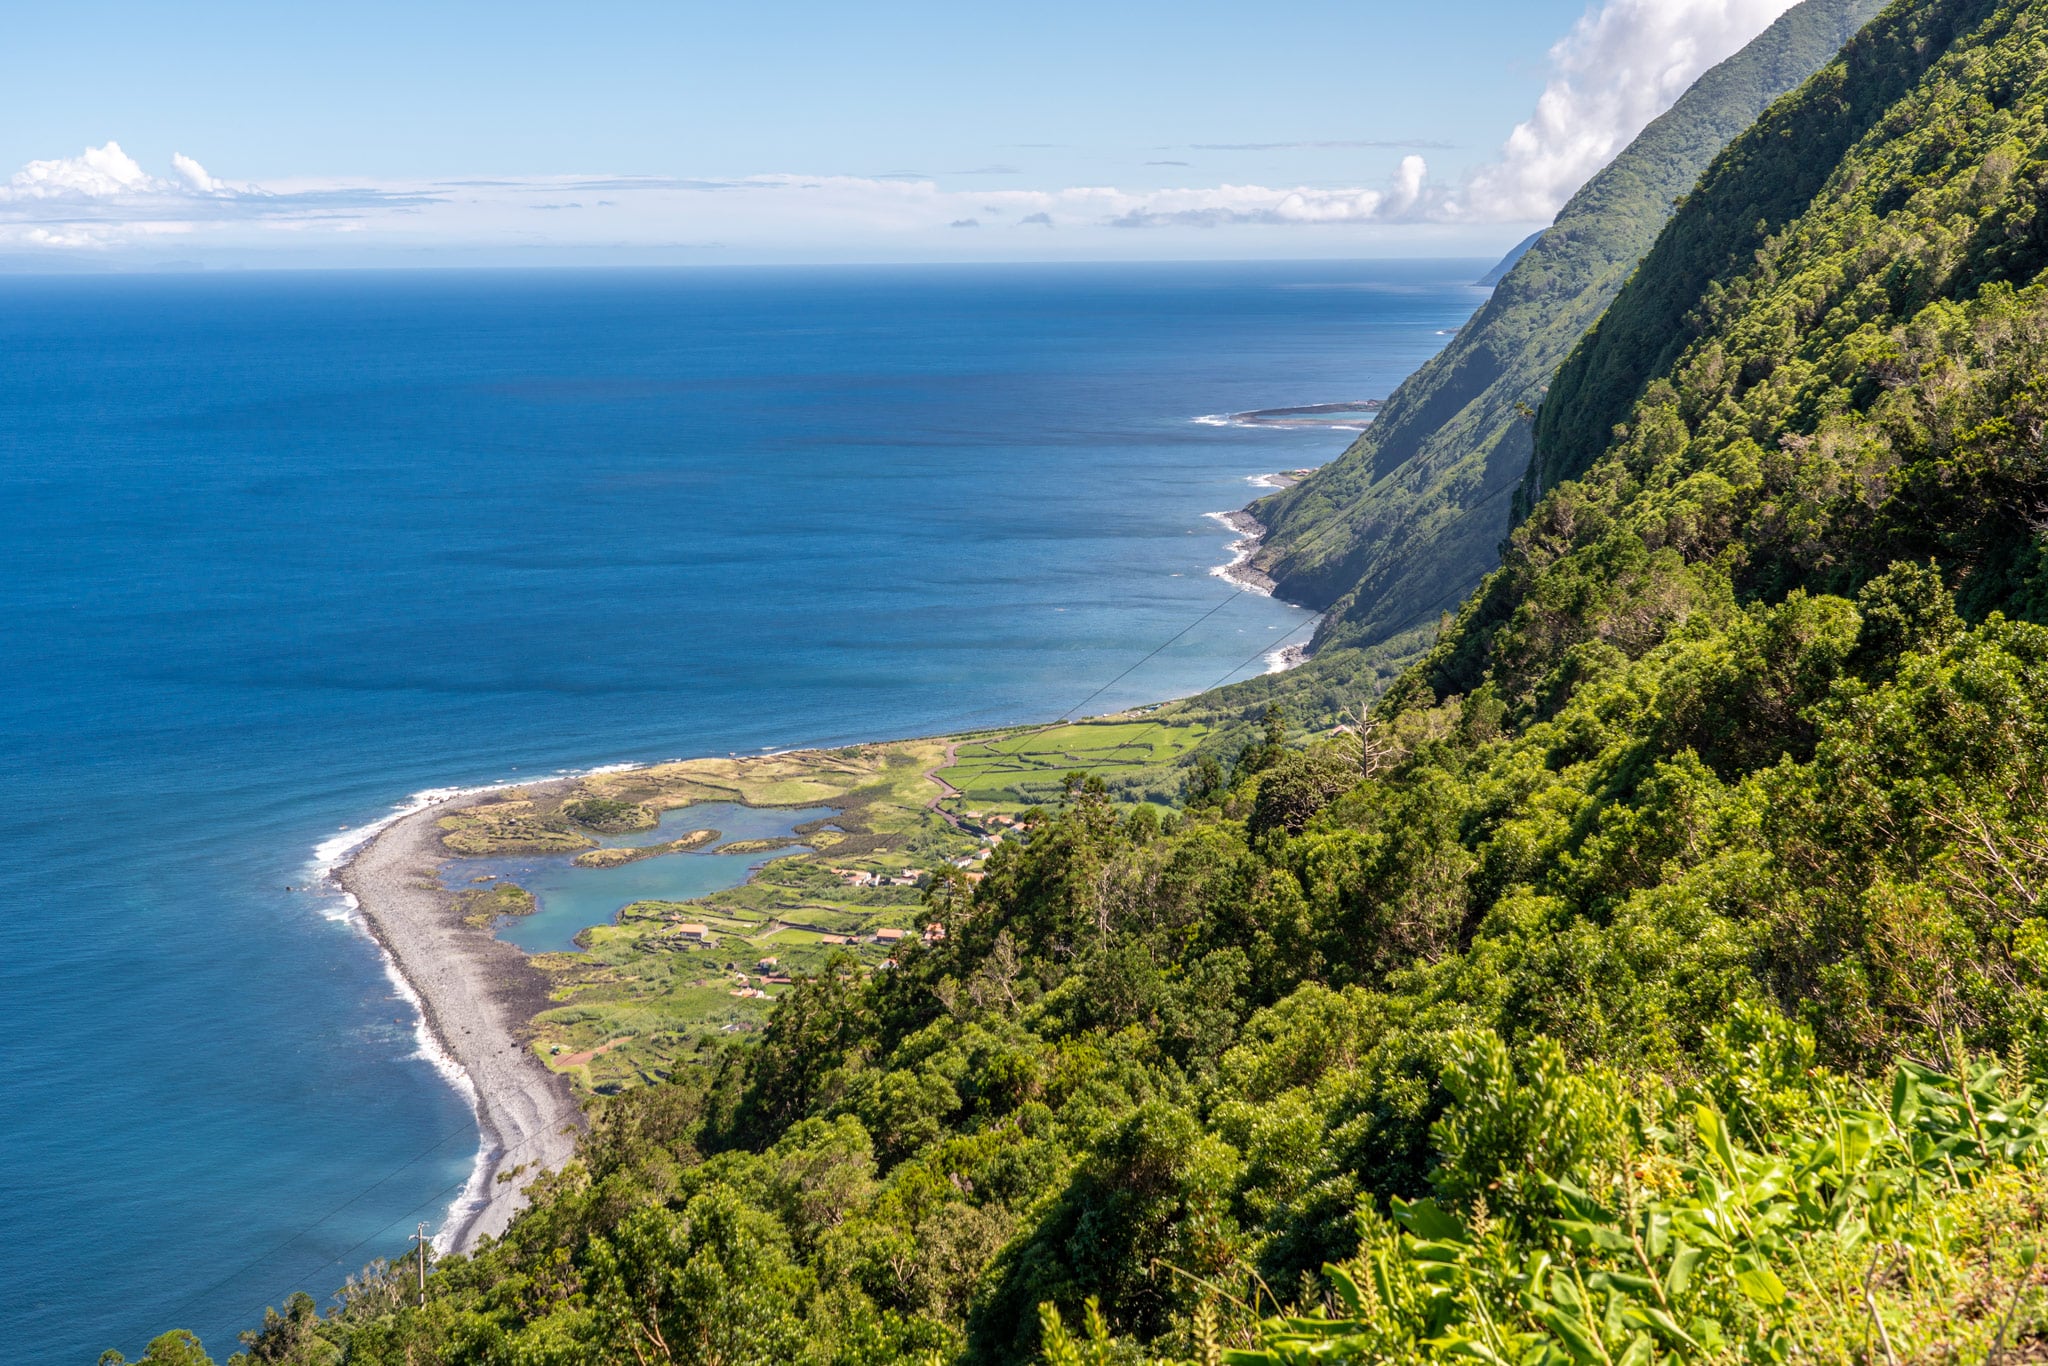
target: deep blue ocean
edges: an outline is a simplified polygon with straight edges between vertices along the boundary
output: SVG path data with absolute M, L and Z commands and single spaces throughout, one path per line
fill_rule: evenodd
M 223 1359 L 241 1330 L 297 1287 L 325 1296 L 370 1257 L 399 1254 L 418 1219 L 434 1225 L 468 1175 L 476 1140 L 468 1107 L 420 1054 L 413 1014 L 331 894 L 302 892 L 317 845 L 424 790 L 616 762 L 927 733 L 1061 715 L 1234 590 L 1209 574 L 1231 538 L 1205 515 L 1247 502 L 1250 475 L 1333 458 L 1349 434 L 1197 424 L 1206 413 L 1384 396 L 1470 314 L 1483 261 L 1413 263 L 605 272 L 273 274 L 0 280 L 0 755 L 9 806 L 0 870 L 1 1342 L 10 1361 L 86 1362 L 171 1325 L 192 1326 Z M 1228 608 L 1088 704 L 1090 713 L 1185 693 L 1264 668 L 1262 653 L 1305 632 L 1305 612 L 1242 592 Z

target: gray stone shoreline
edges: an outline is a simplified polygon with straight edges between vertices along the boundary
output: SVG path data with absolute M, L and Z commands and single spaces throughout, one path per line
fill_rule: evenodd
M 1245 508 L 1230 513 L 1216 514 L 1217 518 L 1239 534 L 1240 539 L 1231 544 L 1232 562 L 1215 570 L 1220 577 L 1246 590 L 1271 596 L 1275 587 L 1275 581 L 1251 563 L 1266 533 L 1266 528 Z
M 557 1169 L 572 1157 L 585 1119 L 567 1081 L 547 1068 L 529 1048 L 531 1018 L 548 1005 L 548 983 L 518 949 L 493 937 L 489 930 L 464 925 L 438 875 L 449 856 L 439 842 L 437 820 L 479 799 L 473 792 L 412 812 L 385 828 L 351 857 L 335 876 L 354 897 L 368 927 L 422 1003 L 427 1024 L 445 1053 L 466 1073 L 473 1088 L 483 1150 L 467 1203 L 452 1213 L 435 1241 L 443 1251 L 470 1251 L 483 1236 L 500 1236 L 525 1202 L 525 1187 L 540 1172 Z

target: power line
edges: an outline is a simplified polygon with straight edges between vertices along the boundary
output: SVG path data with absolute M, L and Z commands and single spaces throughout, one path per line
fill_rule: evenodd
M 1263 647 L 1245 660 L 1232 667 L 1201 691 L 1207 692 L 1224 685 L 1236 674 L 1261 658 L 1271 655 L 1277 649 L 1285 649 L 1287 641 L 1307 626 L 1317 624 L 1311 621 L 1280 638 L 1280 642 L 1276 646 Z M 1120 744 L 1108 752 L 1112 756 L 1132 744 L 1149 730 L 1164 726 L 1163 720 L 1153 719 Z
M 1239 586 L 1225 598 L 1160 645 L 1063 713 L 1055 724 L 1066 722 L 1084 707 L 1233 602 L 1254 594 L 1255 590 Z M 1333 520 L 1320 530 L 1297 544 L 1293 553 L 1298 557 L 1348 525 L 1343 520 Z M 1201 691 L 1213 690 L 1252 661 L 1247 660 Z M 1308 625 L 1319 625 L 1322 614 L 1318 614 Z M 1271 651 L 1262 649 L 1252 660 Z M 1300 628 L 1288 635 L 1297 634 Z
M 1151 660 L 1222 610 L 1245 595 L 1249 591 L 1240 589 L 1233 592 L 1166 641 L 1063 713 L 1059 719 L 1060 723 L 1070 720 L 1074 714 Z
M 171 1317 L 181 1315 L 194 1304 L 228 1285 L 312 1233 L 340 1213 L 435 1152 L 448 1142 L 473 1126 L 472 1120 L 448 1132 L 402 1164 L 360 1190 L 315 1220 L 249 1260 L 223 1277 L 189 1296 L 171 1311 Z
M 1253 594 L 1253 590 L 1240 586 L 1174 635 L 1062 713 L 1052 725 L 1063 724 L 1071 720 L 1076 713 L 1235 601 Z M 1199 692 L 1207 692 L 1224 685 L 1236 674 L 1260 658 L 1271 654 L 1304 629 L 1319 626 L 1322 618 L 1318 616 L 1289 632 L 1274 645 L 1265 646 L 1246 660 L 1234 666 Z M 1318 532 L 1297 545 L 1294 553 L 1299 556 L 1344 526 L 1343 522 L 1333 521 Z M 1165 725 L 1162 720 L 1155 719 L 1108 752 L 1112 756 L 1129 747 L 1148 731 Z
M 411 1158 L 289 1236 L 182 1301 L 165 1317 L 178 1318 L 195 1304 L 231 1284 L 277 1256 L 374 1191 L 428 1157 L 472 1126 L 468 1122 L 443 1135 Z M 1061 714 L 1062 723 L 1239 599 L 1251 595 L 1252 590 L 1238 587 L 1194 620 Z M 430 1204 L 467 1186 L 467 1176 L 422 1199 L 418 1204 L 301 1278 L 305 1280 L 342 1262 Z M 1211 691 L 1308 628 L 1320 623 L 1317 617 L 1288 632 L 1277 644 L 1267 645 L 1229 669 L 1201 691 Z M 1316 544 L 1343 524 L 1333 523 L 1295 548 L 1297 555 Z M 1111 751 L 1112 755 L 1136 742 L 1138 736 L 1165 723 L 1156 719 Z M 500 1159 L 547 1135 L 537 1134 L 499 1153 Z

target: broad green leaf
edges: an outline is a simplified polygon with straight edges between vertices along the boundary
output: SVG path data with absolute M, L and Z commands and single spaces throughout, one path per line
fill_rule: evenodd
M 1774 1307 L 1784 1304 L 1788 1298 L 1788 1293 L 1776 1274 L 1756 1256 L 1748 1255 L 1737 1259 L 1735 1266 L 1735 1279 L 1739 1289 L 1754 1302 L 1767 1307 Z
M 1325 1263 L 1323 1270 L 1338 1298 L 1350 1316 L 1356 1318 L 1363 1315 L 1363 1299 L 1357 1283 L 1349 1273 L 1340 1267 Z
M 1596 1289 L 1612 1288 L 1632 1294 L 1654 1296 L 1657 1292 L 1657 1285 L 1648 1277 L 1637 1274 L 1610 1271 L 1596 1273 L 1588 1278 L 1589 1285 Z
M 1574 1219 L 1588 1222 L 1605 1224 L 1614 1222 L 1616 1216 L 1583 1190 L 1572 1183 L 1554 1178 L 1546 1183 L 1559 1198 Z
M 1488 1363 L 1492 1366 L 1506 1366 L 1498 1354 L 1486 1343 L 1477 1339 L 1461 1337 L 1449 1340 L 1439 1339 L 1430 1340 L 1427 1345 L 1436 1348 L 1443 1356 L 1471 1358 Z
M 1687 1326 L 1688 1335 L 1707 1353 L 1711 1354 L 1719 1351 L 1725 1337 L 1724 1331 L 1718 1321 L 1709 1317 L 1702 1316 L 1692 1319 Z
M 1667 1298 L 1674 1300 L 1684 1294 L 1689 1285 L 1694 1271 L 1705 1258 L 1707 1254 L 1702 1250 L 1680 1243 L 1672 1259 L 1671 1265 L 1666 1275 L 1665 1292 Z
M 1577 1245 L 1595 1247 L 1607 1251 L 1627 1251 L 1633 1246 L 1626 1234 L 1614 1228 L 1581 1220 L 1553 1220 L 1551 1224 Z
M 1740 1176 L 1735 1152 L 1728 1136 L 1724 1120 L 1712 1106 L 1703 1103 L 1694 1107 L 1695 1122 L 1700 1134 L 1723 1165 L 1724 1170 L 1732 1176 Z
M 1423 1261 L 1446 1263 L 1460 1261 L 1470 1249 L 1468 1245 L 1456 1242 L 1426 1241 L 1417 1240 L 1409 1243 L 1406 1250 L 1412 1258 Z
M 1653 1259 L 1662 1259 L 1668 1246 L 1671 1217 L 1669 1211 L 1660 1208 L 1651 1210 L 1645 1222 L 1645 1243 L 1649 1256 Z
M 1552 1306 L 1544 1306 L 1534 1311 L 1534 1316 L 1559 1339 L 1565 1350 L 1578 1366 L 1595 1366 L 1603 1361 L 1603 1355 L 1595 1345 L 1593 1339 L 1577 1319 L 1565 1311 Z
M 1683 1329 L 1669 1313 L 1660 1307 L 1646 1306 L 1639 1311 L 1641 1318 L 1672 1342 L 1678 1346 L 1697 1349 L 1700 1345 Z
M 1393 1217 L 1419 1239 L 1431 1242 L 1466 1242 L 1466 1231 L 1461 1221 L 1440 1207 L 1433 1197 L 1427 1197 L 1410 1203 L 1397 1197 L 1391 1202 Z

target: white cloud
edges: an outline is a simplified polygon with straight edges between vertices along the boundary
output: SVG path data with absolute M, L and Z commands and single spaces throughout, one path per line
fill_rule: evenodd
M 12 177 L 8 187 L 9 197 L 41 199 L 60 198 L 105 198 L 157 191 L 165 184 L 149 175 L 112 140 L 100 147 L 86 149 L 77 157 L 30 161 Z
M 1061 239 L 1118 229 L 1184 230 L 1226 228 L 1341 229 L 1379 223 L 1421 222 L 1431 202 L 1424 160 L 1410 155 L 1383 187 L 1296 187 L 1231 184 L 1135 191 L 1108 185 L 1029 190 L 949 189 L 930 179 L 766 174 L 712 182 L 648 177 L 537 177 L 474 181 L 290 181 L 261 185 L 224 183 L 182 152 L 173 158 L 170 178 L 151 177 L 113 142 L 74 158 L 33 162 L 0 188 L 0 241 L 53 248 L 110 248 L 176 232 L 201 233 L 224 248 L 257 248 L 281 234 L 361 233 L 384 243 L 407 246 L 584 246 L 665 247 L 711 242 L 738 243 L 743 250 L 801 250 L 806 242 L 831 241 L 883 249 L 890 243 L 960 241 L 963 234 L 943 230 L 989 222 L 1060 231 Z M 609 198 L 565 200 L 563 195 L 601 183 Z M 576 203 L 576 214 L 534 214 Z
M 1444 215 L 1500 221 L 1541 221 L 1551 219 L 1570 195 L 1681 95 L 1705 70 L 1734 53 L 1791 6 L 1794 0 L 1609 0 L 1599 11 L 1587 14 L 1549 53 L 1553 73 L 1531 117 L 1513 130 L 1497 162 L 1473 174 L 1458 201 L 1444 205 Z
M 716 180 L 614 175 L 432 181 L 290 180 L 260 185 L 222 181 L 183 151 L 172 156 L 167 177 L 153 176 L 113 140 L 70 157 L 31 161 L 0 186 L 0 241 L 54 249 L 111 248 L 172 234 L 201 234 L 224 250 L 260 250 L 285 234 L 308 240 L 339 232 L 403 249 L 698 248 L 725 243 L 746 252 L 814 253 L 822 242 L 859 253 L 911 250 L 976 239 L 1025 241 L 1014 227 L 1057 228 L 1062 248 L 1108 243 L 1110 230 L 1145 229 L 1168 233 L 1231 228 L 1250 236 L 1399 228 L 1442 234 L 1448 225 L 1548 220 L 1572 193 L 1705 70 L 1754 36 L 1794 0 L 1606 0 L 1550 50 L 1552 75 L 1532 117 L 1514 129 L 1497 160 L 1454 186 L 1432 185 L 1424 158 L 1410 154 L 1378 185 L 1285 187 L 1235 183 L 1135 191 L 1110 186 L 952 191 L 927 178 L 768 174 Z M 948 231 L 980 219 L 1012 226 L 995 234 Z M 579 212 L 535 214 L 571 201 Z M 606 199 L 564 198 L 602 190 Z
M 71 157 L 31 161 L 0 185 L 0 242 L 60 250 L 109 249 L 162 237 L 209 231 L 220 239 L 245 226 L 347 225 L 374 211 L 403 212 L 445 200 L 446 194 L 373 185 L 313 182 L 292 186 L 280 193 L 256 185 L 230 183 L 212 175 L 198 160 L 181 152 L 172 156 L 170 177 L 151 175 L 114 140 Z
M 1390 203 L 1390 209 L 1396 213 L 1405 213 L 1422 200 L 1427 176 L 1427 164 L 1420 155 L 1407 155 L 1400 162 L 1395 179 L 1395 184 Z
M 173 169 L 188 188 L 195 192 L 205 194 L 217 193 L 227 188 L 224 183 L 210 176 L 198 161 L 182 153 L 174 153 L 172 160 Z
M 87 229 L 53 230 L 38 227 L 30 229 L 23 235 L 24 240 L 34 245 L 64 249 L 88 249 L 106 246 L 108 241 L 101 236 Z

